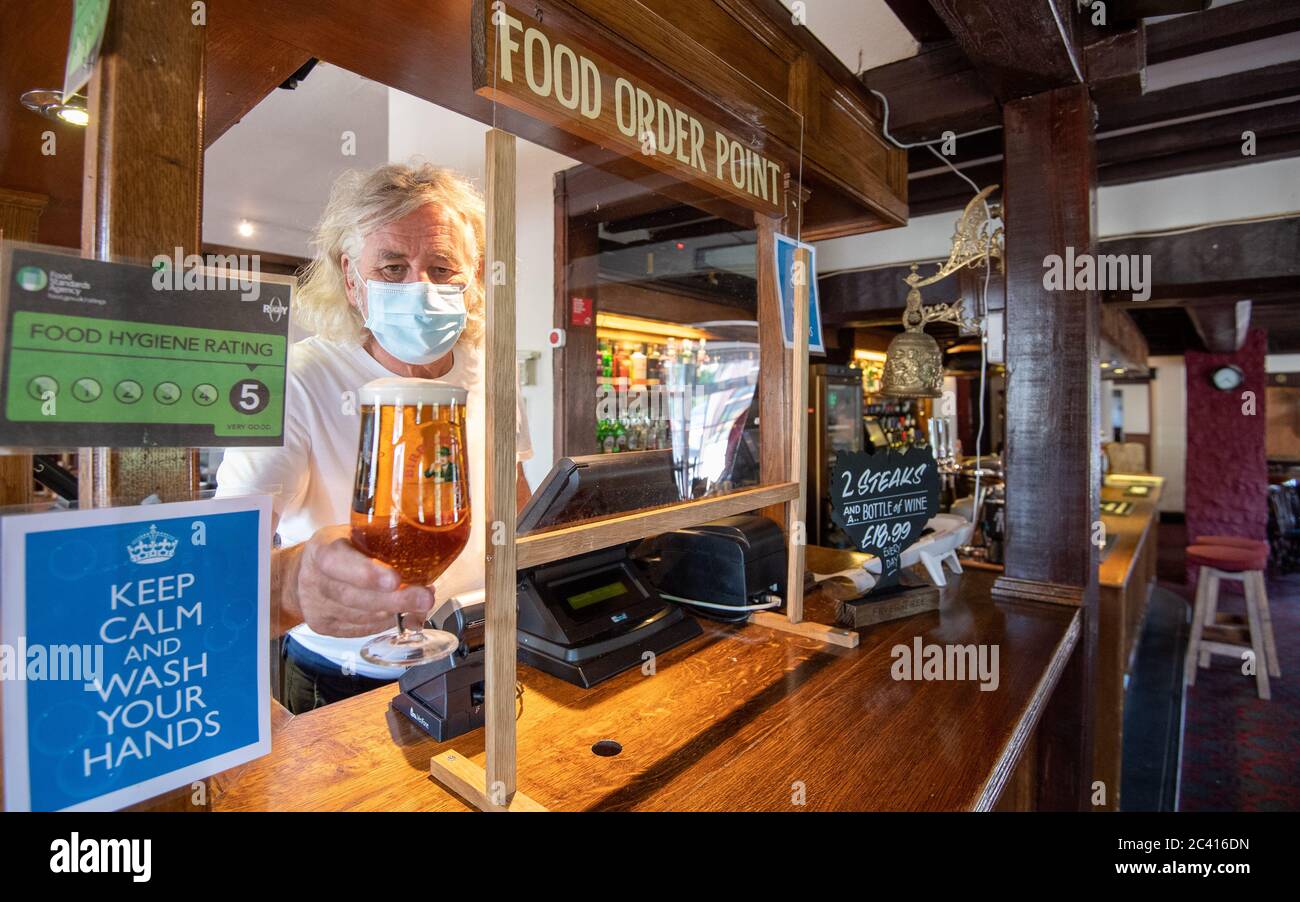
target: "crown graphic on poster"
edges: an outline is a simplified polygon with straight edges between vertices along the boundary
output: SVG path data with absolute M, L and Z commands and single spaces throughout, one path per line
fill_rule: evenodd
M 168 560 L 174 555 L 178 545 L 178 540 L 169 534 L 159 531 L 155 525 L 151 524 L 148 531 L 140 535 L 126 547 L 132 562 L 139 564 L 151 564 L 158 563 Z

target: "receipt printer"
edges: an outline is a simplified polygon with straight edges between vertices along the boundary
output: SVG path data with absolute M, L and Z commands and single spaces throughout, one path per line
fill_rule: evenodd
M 659 558 L 653 569 L 653 582 L 662 596 L 681 603 L 704 602 L 695 610 L 726 618 L 728 607 L 740 608 L 762 600 L 769 595 L 785 596 L 787 549 L 783 532 L 771 519 L 758 515 L 747 514 L 729 517 L 664 534 L 658 538 Z

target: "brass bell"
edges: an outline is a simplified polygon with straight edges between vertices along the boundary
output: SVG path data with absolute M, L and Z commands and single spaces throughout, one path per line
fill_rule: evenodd
M 998 206 L 987 204 L 987 198 L 998 186 L 992 185 L 979 192 L 967 205 L 956 225 L 949 258 L 929 277 L 920 277 L 918 264 L 913 264 L 904 280 L 910 286 L 902 319 L 905 331 L 893 338 L 889 346 L 881 380 L 881 394 L 900 398 L 937 398 L 942 395 L 943 373 L 942 353 L 936 340 L 924 332 L 926 323 L 940 321 L 956 324 L 963 330 L 974 330 L 977 326 L 964 318 L 962 301 L 923 306 L 919 290 L 921 286 L 933 284 L 964 268 L 980 264 L 990 267 L 995 259 L 1002 266 L 1002 228 L 991 220 Z
M 937 341 L 924 331 L 925 315 L 922 310 L 919 291 L 914 285 L 908 295 L 903 321 L 906 331 L 894 337 L 889 344 L 881 382 L 881 394 L 901 398 L 937 398 L 941 396 L 944 376 L 942 354 Z

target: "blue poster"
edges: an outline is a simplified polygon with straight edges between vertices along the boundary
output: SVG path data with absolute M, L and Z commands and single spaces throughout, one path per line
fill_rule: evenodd
M 825 354 L 822 332 L 816 274 L 816 251 L 813 246 L 779 234 L 775 238 L 776 268 L 782 314 L 782 332 L 786 348 L 793 348 L 792 336 L 794 315 L 795 275 L 807 279 L 809 302 L 809 353 Z M 807 273 L 797 271 L 795 265 L 795 249 L 805 249 L 808 255 Z
M 0 661 L 3 690 L 5 808 L 9 810 L 115 810 L 217 773 L 270 752 L 269 621 L 269 497 L 252 497 L 11 516 L 2 521 L 3 586 Z

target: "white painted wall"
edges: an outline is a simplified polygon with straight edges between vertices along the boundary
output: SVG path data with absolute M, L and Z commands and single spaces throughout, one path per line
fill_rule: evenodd
M 1265 362 L 1267 373 L 1281 372 L 1285 373 L 1300 372 L 1300 354 L 1278 354 L 1266 355 Z M 1300 311 L 1296 314 L 1300 316 Z
M 204 156 L 203 242 L 281 253 L 310 258 L 309 238 L 324 209 L 334 179 L 346 169 L 367 169 L 388 160 L 387 88 L 337 67 L 321 62 L 295 90 L 275 90 L 209 147 Z M 240 236 L 236 230 L 239 221 L 247 218 L 257 231 L 250 237 Z M 345 145 L 344 132 L 351 133 L 353 140 Z
M 1186 445 L 1186 376 L 1183 356 L 1151 356 L 1148 363 L 1156 370 L 1156 377 L 1151 384 L 1153 431 L 1152 438 L 1152 472 L 1165 480 L 1161 498 L 1158 506 L 1160 511 L 1182 512 L 1184 508 Z
M 1149 394 L 1147 384 L 1123 384 L 1116 386 L 1123 396 L 1123 426 L 1125 433 L 1149 434 L 1151 428 Z
M 1101 187 L 1098 192 L 1098 233 L 1103 239 L 1107 237 L 1272 216 L 1300 213 L 1300 158 L 1290 158 L 1125 185 Z
M 520 387 L 535 455 L 525 466 L 525 473 L 531 486 L 536 489 L 553 464 L 553 433 L 554 413 L 551 351 L 546 340 L 552 326 L 554 298 L 553 229 L 554 208 L 553 175 L 574 165 L 577 161 L 520 139 L 517 143 L 517 344 L 518 351 L 540 351 L 541 359 L 536 363 L 537 385 Z M 388 159 L 401 163 L 415 157 L 462 172 L 482 190 L 484 186 L 484 137 L 488 126 L 394 89 L 388 90 Z

